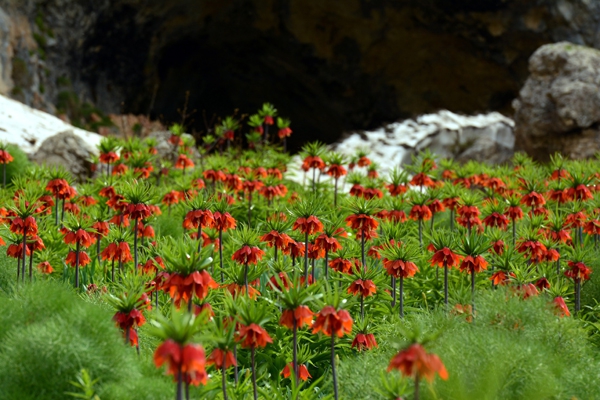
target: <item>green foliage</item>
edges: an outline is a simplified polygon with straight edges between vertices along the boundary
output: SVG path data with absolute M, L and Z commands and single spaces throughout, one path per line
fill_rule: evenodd
M 0 392 L 4 399 L 63 399 L 66 392 L 73 392 L 71 381 L 75 380 L 82 369 L 86 369 L 91 377 L 98 380 L 97 386 L 100 398 L 126 399 L 136 392 L 136 398 L 148 398 L 163 399 L 168 396 L 156 383 L 152 384 L 149 374 L 143 375 L 140 370 L 147 359 L 139 360 L 132 349 L 124 348 L 118 331 L 111 319 L 112 313 L 105 307 L 85 302 L 66 287 L 56 282 L 48 281 L 21 287 L 14 296 L 1 295 L 0 304 Z M 140 390 L 146 384 L 157 389 L 154 394 L 145 388 Z M 104 397 L 105 389 L 114 395 Z
M 442 335 L 430 344 L 432 352 L 439 355 L 449 372 L 449 381 L 442 381 L 437 377 L 431 388 L 421 391 L 424 399 L 540 399 L 593 398 L 600 390 L 600 354 L 588 341 L 581 322 L 573 319 L 557 317 L 548 305 L 550 298 L 541 296 L 523 300 L 507 291 L 499 290 L 480 295 L 476 320 L 472 324 L 457 316 L 447 316 L 441 311 L 409 314 L 405 320 L 388 319 L 379 326 L 379 349 L 345 359 L 339 365 L 342 398 L 382 399 L 376 392 L 381 387 L 380 374 L 395 353 L 396 342 L 407 339 L 398 333 L 419 326 L 431 331 L 443 331 Z M 396 379 L 400 379 L 399 375 L 390 373 Z
M 26 153 L 22 151 L 19 147 L 11 144 L 6 145 L 6 149 L 12 156 L 14 160 L 6 165 L 6 178 L 7 186 L 15 178 L 24 174 L 33 164 L 29 160 Z M 0 177 L 2 173 L 2 166 L 0 166 Z

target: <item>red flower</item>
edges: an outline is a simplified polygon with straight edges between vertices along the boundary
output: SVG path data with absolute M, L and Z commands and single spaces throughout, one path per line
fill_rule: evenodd
M 213 225 L 215 229 L 225 232 L 229 229 L 235 229 L 236 225 L 236 220 L 227 212 L 222 212 L 216 211 L 213 215 Z
M 383 262 L 388 274 L 394 277 L 399 278 L 399 277 L 408 278 L 413 277 L 418 270 L 416 264 L 410 261 L 398 260 L 392 260 L 384 259 Z
M 237 362 L 232 351 L 225 351 L 218 348 L 214 348 L 207 360 L 207 365 L 212 365 L 214 364 L 217 369 L 221 370 L 224 363 L 226 369 L 232 366 L 237 366 Z
M 272 339 L 264 328 L 252 322 L 249 326 L 240 325 L 238 333 L 237 341 L 241 342 L 242 347 L 248 348 L 253 347 L 265 347 L 269 343 L 273 343 Z
M 540 194 L 536 192 L 532 191 L 526 195 L 521 198 L 520 203 L 529 206 L 529 207 L 538 208 L 544 205 L 546 202 L 543 196 Z
M 291 136 L 292 132 L 291 128 L 287 127 L 285 127 L 278 130 L 278 137 L 281 139 Z
M 448 373 L 444 365 L 438 356 L 434 354 L 427 354 L 424 348 L 420 344 L 416 343 L 403 350 L 393 357 L 387 369 L 388 372 L 394 369 L 400 370 L 403 375 L 407 377 L 413 377 L 420 376 L 424 377 L 431 383 L 437 373 L 443 381 L 448 379 Z
M 436 265 L 440 267 L 445 267 L 443 266 L 451 267 L 455 267 L 459 264 L 461 257 L 453 252 L 450 248 L 445 247 L 436 251 L 432 257 L 430 262 L 432 266 Z
M 37 265 L 38 270 L 42 273 L 45 274 L 51 274 L 53 271 L 54 270 L 48 261 L 43 261 Z
M 507 227 L 509 222 L 507 217 L 504 215 L 497 212 L 493 212 L 492 214 L 484 218 L 482 222 L 487 226 L 490 227 L 497 227 L 500 229 L 505 230 Z
M 585 225 L 587 217 L 584 212 L 579 211 L 579 212 L 569 214 L 566 219 L 565 221 L 565 225 L 572 228 L 577 227 L 582 227 Z
M 28 236 L 36 236 L 38 233 L 38 228 L 37 223 L 34 217 L 28 215 L 24 220 L 20 217 L 16 217 L 11 221 L 10 231 L 17 234 Z
M 13 161 L 14 159 L 12 156 L 8 151 L 4 150 L 0 150 L 0 163 L 5 164 L 7 164 Z
M 294 258 L 296 258 L 304 256 L 305 252 L 305 245 L 303 242 L 297 241 L 291 241 L 286 249 L 283 249 L 283 253 L 291 255 Z
M 411 179 L 410 184 L 414 186 L 422 186 L 431 187 L 435 186 L 435 182 L 427 175 L 426 174 L 421 172 L 417 174 Z
M 537 263 L 542 262 L 547 251 L 547 249 L 545 245 L 537 241 L 529 240 L 519 242 L 516 250 L 520 252 L 525 254 L 525 255 L 530 257 L 531 261 Z
M 237 294 L 242 295 L 246 294 L 246 289 L 245 285 L 239 285 L 235 283 L 231 283 L 225 286 L 225 288 L 230 292 L 233 297 L 237 297 Z M 261 293 L 257 290 L 253 286 L 249 285 L 248 288 L 248 292 L 247 294 L 250 299 L 255 299 Z
M 311 167 L 312 168 L 323 170 L 326 166 L 325 162 L 319 157 L 317 156 L 307 156 L 303 161 L 303 163 L 301 167 L 304 171 L 308 171 Z
M 570 197 L 576 200 L 583 201 L 585 201 L 593 198 L 593 196 L 587 186 L 583 184 L 579 184 L 574 188 L 569 188 L 568 191 Z
M 21 259 L 23 256 L 23 244 L 21 243 L 19 244 L 10 244 L 7 249 L 7 256 L 14 258 Z M 30 251 L 28 246 L 25 246 L 26 256 L 30 256 Z
M 351 333 L 352 329 L 353 321 L 348 311 L 344 310 L 336 311 L 334 307 L 330 306 L 326 306 L 317 314 L 317 318 L 313 326 L 312 334 L 315 334 L 322 331 L 326 336 L 331 336 L 334 334 L 341 338 L 345 334 Z
M 214 223 L 214 219 L 213 214 L 210 210 L 190 210 L 186 215 L 184 219 L 183 224 L 184 229 L 198 229 L 198 227 L 207 228 L 212 228 Z
M 553 299 L 553 303 L 555 306 L 557 310 L 557 314 L 562 317 L 571 315 L 567 306 L 565 303 L 564 298 L 558 296 Z
M 543 257 L 543 261 L 552 262 L 554 262 L 560 259 L 560 253 L 555 249 L 548 249 L 545 253 Z
M 536 281 L 534 285 L 539 289 L 541 290 L 548 289 L 550 288 L 550 284 L 546 277 L 541 277 Z
M 568 264 L 569 270 L 565 271 L 564 275 L 574 280 L 589 280 L 592 272 L 590 268 L 586 266 L 583 262 L 579 262 L 569 261 Z
M 116 323 L 118 327 L 125 331 L 135 326 L 139 327 L 143 325 L 146 321 L 142 313 L 138 309 L 134 309 L 127 313 L 122 312 L 118 312 L 114 315 L 113 319 Z
M 347 223 L 347 225 L 351 227 L 351 229 L 363 232 L 365 231 L 369 231 L 377 229 L 378 223 L 373 217 L 365 214 L 354 214 L 349 216 L 345 219 Z
M 505 247 L 505 244 L 503 240 L 498 240 L 493 242 L 492 241 L 492 245 L 491 250 L 495 253 L 499 255 L 502 255 L 504 251 Z
M 309 378 L 313 377 L 309 374 L 309 373 L 305 364 L 299 364 L 298 367 L 298 373 L 300 380 L 305 381 Z M 289 378 L 293 369 L 293 363 L 288 363 L 284 368 L 281 373 L 281 374 L 285 378 Z
M 357 279 L 351 284 L 347 291 L 349 294 L 356 295 L 361 295 L 364 297 L 368 297 L 376 293 L 376 286 L 372 280 L 367 280 Z
M 351 347 L 355 348 L 359 351 L 368 350 L 374 347 L 379 347 L 373 334 L 371 333 L 363 334 L 365 333 L 358 333 L 352 342 Z
M 101 256 L 102 260 L 116 261 L 120 261 L 126 263 L 132 261 L 132 258 L 129 244 L 126 242 L 120 242 L 118 243 L 109 243 L 107 247 L 102 251 Z
M 139 219 L 137 220 L 145 219 L 152 215 L 152 211 L 148 205 L 140 203 L 136 204 L 128 204 L 125 211 L 128 216 L 132 219 Z
M 495 285 L 503 286 L 506 285 L 509 281 L 509 275 L 508 275 L 503 271 L 496 271 L 490 278 L 494 286 Z
M 549 191 L 549 198 L 554 201 L 558 202 L 560 204 L 564 204 L 572 200 L 572 198 L 569 192 L 569 189 L 566 188 L 561 190 L 557 189 Z
M 330 165 L 327 171 L 327 175 L 331 176 L 336 179 L 337 179 L 347 174 L 347 171 L 343 166 L 339 165 Z
M 277 249 L 281 250 L 287 248 L 293 239 L 287 234 L 278 232 L 278 231 L 273 230 L 268 233 L 262 236 L 260 240 L 267 243 L 267 246 L 271 247 L 275 246 Z
M 86 231 L 82 229 L 78 229 L 78 230 L 74 232 L 69 230 L 65 235 L 64 240 L 65 244 L 78 244 L 83 247 L 87 248 L 96 242 L 96 238 Z
M 204 350 L 201 346 L 193 344 L 182 345 L 177 343 L 171 339 L 166 339 L 156 350 L 154 354 L 154 362 L 157 368 L 167 363 L 167 374 L 172 375 L 176 382 L 179 373 L 183 374 L 185 381 L 196 386 L 201 383 L 206 385 L 207 379 L 207 375 L 205 369 L 205 354 Z
M 432 213 L 430 209 L 427 205 L 414 205 L 411 210 L 409 214 L 409 218 L 415 221 L 420 220 L 426 221 L 432 218 Z
M 320 220 L 316 216 L 312 215 L 307 218 L 303 217 L 298 218 L 295 222 L 292 229 L 295 230 L 299 230 L 303 233 L 310 235 L 321 232 L 323 230 L 323 226 Z
M 335 258 L 337 259 L 330 260 L 328 264 L 333 269 L 338 272 L 347 274 L 351 273 L 353 265 L 351 261 L 346 259 L 340 258 Z
M 264 251 L 257 247 L 252 247 L 245 245 L 238 250 L 232 255 L 231 259 L 241 264 L 257 264 L 261 260 L 265 253 Z
M 510 206 L 504 214 L 512 220 L 519 220 L 523 218 L 523 212 L 521 208 L 517 206 Z
M 83 267 L 91 262 L 91 260 L 87 253 L 83 251 L 79 251 L 79 267 Z M 70 267 L 75 267 L 76 265 L 76 252 L 71 250 L 68 254 L 65 260 L 66 264 L 72 266 Z
M 106 164 L 111 164 L 119 160 L 120 156 L 114 152 L 110 151 L 110 152 L 100 154 L 99 159 L 100 162 Z
M 583 231 L 587 234 L 590 235 L 600 235 L 600 221 L 597 219 L 593 219 L 585 224 Z
M 428 206 L 433 214 L 445 211 L 445 208 L 442 202 L 441 203 L 438 199 L 434 199 L 430 201 L 430 203 L 426 206 Z
M 181 169 L 191 168 L 195 167 L 193 161 L 183 154 L 180 154 L 178 158 L 175 163 L 175 168 L 177 169 Z
M 473 272 L 478 273 L 486 269 L 487 269 L 487 261 L 480 255 L 474 256 L 476 257 L 470 256 L 466 256 L 462 262 L 459 267 L 461 272 L 467 271 L 472 274 Z
M 296 322 L 296 328 L 301 328 L 305 325 L 312 326 L 313 313 L 308 306 L 301 305 L 292 310 L 291 309 L 283 310 L 279 323 L 283 326 L 291 330 L 294 329 L 294 319 Z
M 327 236 L 325 233 L 323 233 L 317 237 L 314 242 L 315 247 L 323 250 L 329 252 L 335 252 L 341 249 L 342 247 L 336 238 Z
M 531 283 L 527 283 L 527 284 L 520 285 L 516 287 L 516 290 L 522 295 L 524 300 L 525 299 L 538 295 L 539 293 L 535 285 Z

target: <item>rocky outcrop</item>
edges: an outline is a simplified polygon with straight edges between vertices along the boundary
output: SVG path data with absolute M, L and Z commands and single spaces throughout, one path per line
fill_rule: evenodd
M 83 139 L 69 130 L 55 135 L 48 138 L 42 142 L 38 150 L 31 156 L 31 160 L 41 165 L 52 166 L 60 166 L 65 168 L 77 180 L 81 182 L 92 176 L 92 156 L 97 153 L 97 149 L 93 148 Z
M 0 49 L 0 90 L 33 106 L 68 114 L 72 122 L 81 125 L 97 108 L 107 113 L 162 116 L 167 123 L 182 120 L 179 111 L 188 108 L 188 127 L 206 131 L 213 115 L 224 116 L 239 108 L 241 113 L 253 112 L 264 101 L 273 102 L 284 116 L 291 118 L 294 132 L 289 144 L 294 148 L 304 141 L 319 139 L 333 142 L 343 131 L 375 128 L 383 123 L 444 109 L 470 114 L 494 110 L 510 113 L 510 105 L 527 76 L 527 59 L 541 45 L 562 40 L 600 48 L 600 2 L 585 0 L 458 0 L 343 0 L 296 1 L 292 0 L 154 1 L 130 0 L 0 0 Z
M 49 114 L 29 107 L 19 102 L 0 95 L 0 141 L 17 145 L 34 161 L 51 165 L 62 165 L 78 179 L 83 179 L 90 174 L 90 163 L 92 155 L 98 154 L 98 145 L 101 139 L 100 135 L 76 128 Z
M 591 157 L 600 150 L 600 51 L 566 42 L 542 46 L 532 56 L 529 62 L 530 75 L 520 93 L 518 99 L 514 100 L 517 149 L 526 151 L 538 160 L 547 161 L 553 152 L 560 152 L 572 158 L 586 158 Z
M 428 149 L 442 158 L 453 158 L 461 162 L 472 160 L 494 164 L 504 163 L 512 157 L 515 141 L 513 132 L 514 122 L 498 113 L 472 116 L 462 116 L 445 110 L 434 114 L 422 115 L 415 120 L 411 119 L 387 125 L 377 130 L 353 133 L 338 143 L 332 146 L 334 150 L 350 156 L 354 155 L 360 150 L 366 151 L 370 159 L 380 166 L 380 171 L 386 171 L 396 166 L 411 162 L 411 156 L 422 150 Z

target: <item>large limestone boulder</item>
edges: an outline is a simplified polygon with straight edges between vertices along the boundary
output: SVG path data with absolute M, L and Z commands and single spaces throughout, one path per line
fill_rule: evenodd
M 530 75 L 520 93 L 518 98 L 514 101 L 516 146 L 518 150 L 524 150 L 538 160 L 547 161 L 553 152 L 560 152 L 572 158 L 589 158 L 600 150 L 600 130 L 598 126 L 600 119 L 600 50 L 576 45 L 566 41 L 540 47 L 531 57 L 529 63 Z

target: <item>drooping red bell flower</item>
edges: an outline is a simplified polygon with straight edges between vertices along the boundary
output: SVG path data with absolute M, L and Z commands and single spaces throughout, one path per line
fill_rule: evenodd
M 44 261 L 38 264 L 37 265 L 37 269 L 43 274 L 51 274 L 54 270 L 50 263 L 48 261 Z
M 352 342 L 351 347 L 356 348 L 359 352 L 363 350 L 369 350 L 375 347 L 379 347 L 374 336 L 372 333 L 358 333 Z
M 192 344 L 182 345 L 171 339 L 168 339 L 160 345 L 159 345 L 154 354 L 154 362 L 157 368 L 167 363 L 167 375 L 173 375 L 173 378 L 177 383 L 179 372 L 184 376 L 184 381 L 196 386 L 201 383 L 206 384 L 208 377 L 205 368 L 206 361 L 204 349 L 200 345 Z
M 345 220 L 347 224 L 351 229 L 362 232 L 367 231 L 376 230 L 379 224 L 376 219 L 369 215 L 363 214 L 353 214 L 348 216 Z
M 300 380 L 305 381 L 309 378 L 313 377 L 309 374 L 307 367 L 303 364 L 299 364 L 298 367 L 298 376 Z M 285 379 L 290 377 L 293 370 L 293 363 L 288 363 L 284 368 L 281 373 Z
M 323 232 L 323 225 L 319 219 L 316 216 L 312 215 L 307 218 L 303 217 L 298 218 L 295 222 L 292 228 L 294 230 L 298 230 L 303 233 L 310 235 L 317 233 Z
M 120 261 L 124 263 L 127 263 L 133 260 L 131 253 L 129 244 L 124 241 L 123 242 L 113 243 L 109 243 L 101 253 L 102 260 L 116 261 Z
M 538 208 L 542 206 L 546 203 L 546 201 L 543 196 L 539 193 L 532 191 L 521 198 L 520 203 L 528 206 L 534 208 Z
M 213 215 L 213 224 L 214 228 L 220 231 L 224 232 L 230 229 L 235 229 L 236 225 L 236 220 L 227 212 L 222 212 L 216 211 Z
M 452 267 L 457 267 L 461 261 L 461 257 L 457 254 L 447 247 L 445 247 L 436 251 L 432 257 L 430 261 L 431 265 L 433 266 L 437 265 L 438 267 L 442 267 L 446 266 L 451 268 Z
M 436 372 L 443 380 L 448 380 L 448 373 L 444 365 L 438 356 L 434 354 L 428 354 L 420 343 L 415 343 L 401 351 L 393 357 L 387 369 L 388 372 L 394 369 L 399 370 L 406 377 L 411 377 L 422 376 L 430 382 L 434 380 Z
M 301 305 L 292 310 L 291 309 L 283 310 L 279 323 L 283 326 L 291 330 L 294 329 L 294 321 L 295 319 L 297 329 L 301 328 L 305 325 L 311 327 L 314 313 L 310 309 L 307 305 Z
M 257 264 L 261 260 L 265 253 L 264 251 L 257 247 L 253 246 L 244 245 L 243 247 L 239 249 L 232 255 L 231 259 L 241 264 Z
M 234 355 L 232 351 L 226 351 L 218 348 L 214 348 L 207 360 L 207 365 L 215 365 L 216 369 L 220 370 L 223 368 L 223 364 L 225 364 L 225 368 L 227 369 L 232 366 L 237 366 L 237 362 Z
M 178 158 L 175 163 L 175 168 L 178 169 L 182 169 L 193 168 L 195 164 L 192 160 L 188 158 L 185 154 L 180 154 Z
M 398 278 L 402 277 L 407 278 L 413 277 L 418 270 L 418 268 L 414 262 L 402 260 L 393 260 L 383 259 L 384 267 L 387 271 L 388 275 Z
M 79 251 L 79 267 L 83 267 L 90 263 L 92 261 L 91 260 L 88 254 L 84 251 Z M 72 266 L 70 267 L 75 267 L 76 265 L 77 252 L 70 250 L 65 260 L 66 264 Z
M 77 244 L 84 248 L 87 248 L 96 242 L 96 238 L 88 232 L 83 229 L 78 229 L 75 231 L 68 231 L 65 235 L 64 240 L 65 244 Z
M 275 247 L 279 250 L 281 250 L 288 247 L 290 242 L 293 240 L 290 236 L 284 233 L 279 232 L 275 230 L 271 230 L 270 232 L 260 237 L 260 241 L 266 242 L 267 246 L 271 247 Z
M 464 258 L 459 267 L 461 272 L 465 272 L 474 273 L 472 272 L 478 273 L 483 271 L 487 269 L 488 264 L 484 257 L 480 255 L 474 257 L 469 255 Z
M 430 209 L 427 205 L 419 205 L 417 204 L 412 207 L 410 212 L 409 214 L 409 218 L 416 221 L 419 220 L 426 221 L 431 219 L 432 215 L 432 213 Z
M 205 210 L 192 210 L 188 211 L 184 219 L 183 224 L 184 229 L 197 229 L 198 227 L 207 228 L 212 228 L 214 223 L 213 213 L 209 209 Z
M 571 315 L 563 297 L 558 296 L 553 299 L 553 304 L 555 305 L 557 314 L 562 317 L 567 316 L 567 317 Z
M 347 291 L 349 294 L 356 295 L 360 295 L 363 297 L 367 297 L 376 294 L 376 286 L 372 280 L 366 280 L 358 279 L 352 282 Z
M 509 224 L 508 218 L 504 215 L 497 212 L 493 212 L 493 213 L 483 219 L 483 224 L 489 227 L 496 227 L 502 230 L 505 230 L 508 226 L 508 222 Z
M 574 280 L 578 279 L 582 281 L 589 280 L 592 270 L 588 267 L 582 262 L 569 261 L 568 264 L 569 269 L 567 269 L 564 273 L 565 276 Z
M 426 174 L 421 172 L 417 174 L 411 179 L 410 184 L 414 186 L 420 186 L 431 187 L 435 186 L 435 182 L 427 175 Z
M 331 336 L 334 334 L 341 338 L 343 335 L 351 333 L 353 322 L 352 318 L 347 310 L 337 310 L 332 306 L 325 306 L 317 315 L 316 321 L 314 322 L 312 332 L 314 334 L 321 332 L 327 336 Z
M 246 348 L 257 347 L 265 347 L 269 343 L 273 343 L 272 339 L 264 328 L 254 323 L 249 324 L 248 326 L 240 324 L 239 330 L 237 334 L 237 341 L 241 343 L 242 347 Z

